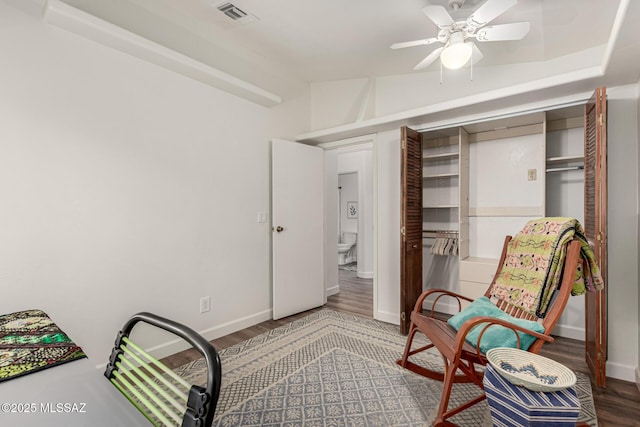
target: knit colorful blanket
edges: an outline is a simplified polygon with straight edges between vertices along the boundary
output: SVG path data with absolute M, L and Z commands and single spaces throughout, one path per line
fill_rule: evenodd
M 84 352 L 41 310 L 28 310 L 0 316 L 0 382 L 75 360 L 86 357 Z
M 540 318 L 544 317 L 555 291 L 561 283 L 564 264 L 569 243 L 574 239 L 581 242 L 581 258 L 586 262 L 579 262 L 572 290 L 572 295 L 580 295 L 587 291 L 595 291 L 603 289 L 604 285 L 595 256 L 586 238 L 581 224 L 575 218 L 555 217 L 548 217 L 529 221 L 522 230 L 508 244 L 506 258 L 493 288 L 492 295 Z

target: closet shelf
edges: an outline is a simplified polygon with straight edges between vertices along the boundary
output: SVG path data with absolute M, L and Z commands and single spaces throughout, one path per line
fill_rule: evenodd
M 425 180 L 432 179 L 445 178 L 449 178 L 458 177 L 460 173 L 456 172 L 455 172 L 453 173 L 452 173 L 432 174 L 423 176 L 424 181 Z
M 453 152 L 451 153 L 445 153 L 435 154 L 423 155 L 423 159 L 427 161 L 447 160 L 456 159 L 460 156 L 458 152 Z
M 461 260 L 461 261 L 466 263 L 483 264 L 497 265 L 499 263 L 499 259 L 497 258 L 475 257 L 466 257 Z
M 583 162 L 585 157 L 581 156 L 563 156 L 561 157 L 551 157 L 546 159 L 546 164 L 549 165 L 553 165 L 570 163 L 575 162 Z

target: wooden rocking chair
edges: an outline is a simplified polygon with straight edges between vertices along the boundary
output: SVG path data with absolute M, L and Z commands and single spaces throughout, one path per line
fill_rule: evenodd
M 539 322 L 545 330 L 540 333 L 498 318 L 482 316 L 471 318 L 465 321 L 457 331 L 445 321 L 435 317 L 435 306 L 442 297 L 450 297 L 457 300 L 459 311 L 462 307 L 461 301 L 473 302 L 469 298 L 446 290 L 434 289 L 426 291 L 420 295 L 411 314 L 410 327 L 403 356 L 396 362 L 401 366 L 418 374 L 443 382 L 443 388 L 434 426 L 455 426 L 455 424 L 445 420 L 485 399 L 483 383 L 483 372 L 476 369 L 477 365 L 487 365 L 485 354 L 480 349 L 480 342 L 483 335 L 491 325 L 501 325 L 513 331 L 519 349 L 521 342 L 517 331 L 534 336 L 535 340 L 527 350 L 533 353 L 538 353 L 544 343 L 554 341 L 551 333 L 566 305 L 571 293 L 577 267 L 581 259 L 581 242 L 573 239 L 568 246 L 562 272 L 562 280 L 555 297 L 550 304 L 545 316 L 541 319 L 500 299 L 496 299 L 493 290 L 507 254 L 507 248 L 512 236 L 507 236 L 505 240 L 499 266 L 490 286 L 485 294 L 501 311 L 517 319 L 525 319 Z M 474 383 L 483 391 L 481 395 L 453 409 L 448 409 L 453 383 L 470 383 Z M 409 360 L 410 357 L 434 346 L 440 353 L 444 362 L 444 372 L 437 372 Z M 412 350 L 413 340 L 418 330 L 429 339 L 430 344 Z M 465 340 L 468 333 L 477 326 L 480 332 L 475 346 Z M 430 309 L 423 315 L 423 303 L 427 297 L 435 298 Z

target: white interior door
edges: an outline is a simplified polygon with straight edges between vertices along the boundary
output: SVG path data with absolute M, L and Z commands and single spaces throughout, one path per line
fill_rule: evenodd
M 277 319 L 323 305 L 326 301 L 324 289 L 323 230 L 324 219 L 323 200 L 323 151 L 319 148 L 283 140 L 272 140 L 272 210 L 273 286 L 273 318 Z

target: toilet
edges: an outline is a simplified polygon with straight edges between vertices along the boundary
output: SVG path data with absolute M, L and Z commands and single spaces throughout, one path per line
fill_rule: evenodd
M 338 244 L 338 265 L 344 265 L 356 261 L 356 257 L 355 253 L 357 233 L 348 232 L 344 232 Z

